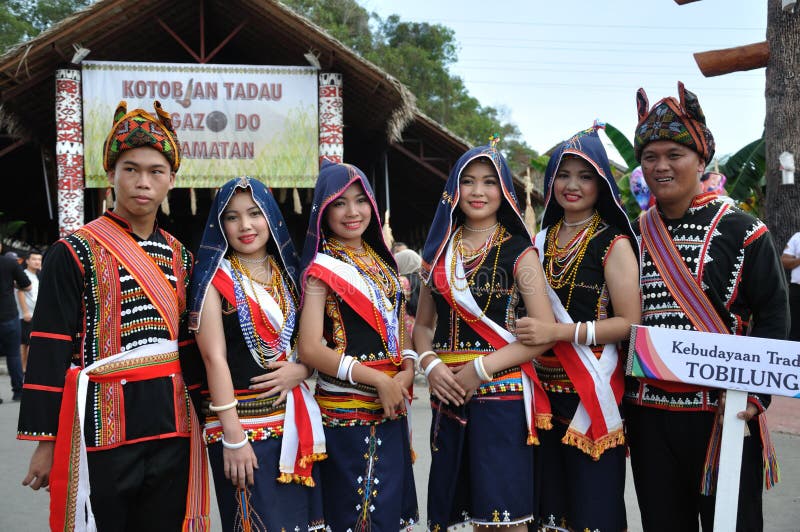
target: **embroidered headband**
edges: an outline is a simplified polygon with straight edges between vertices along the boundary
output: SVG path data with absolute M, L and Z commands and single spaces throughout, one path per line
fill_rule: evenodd
M 637 161 L 641 161 L 641 154 L 645 145 L 652 141 L 661 140 L 669 140 L 686 146 L 697 152 L 707 164 L 713 157 L 715 149 L 715 143 L 712 135 L 706 124 L 706 120 L 696 95 L 684 87 L 683 83 L 679 81 L 678 86 L 679 101 L 672 97 L 667 97 L 661 100 L 649 109 L 649 102 L 645 91 L 641 88 L 637 91 L 636 98 L 638 117 L 638 123 L 634 138 L 634 151 Z
M 111 130 L 105 142 L 103 152 L 103 165 L 105 170 L 109 171 L 113 169 L 121 153 L 128 150 L 148 146 L 154 148 L 163 154 L 169 161 L 172 171 L 177 171 L 180 166 L 180 148 L 176 133 L 173 128 L 170 115 L 161 106 L 160 101 L 154 101 L 155 117 L 142 109 L 136 109 L 128 113 L 126 101 L 121 101 L 114 114 L 114 122 Z

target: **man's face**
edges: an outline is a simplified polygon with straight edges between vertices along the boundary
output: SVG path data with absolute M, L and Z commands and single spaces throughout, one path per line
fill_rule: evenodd
M 37 253 L 31 253 L 27 260 L 27 268 L 32 271 L 37 273 L 41 270 L 42 262 L 42 255 Z
M 641 162 L 642 169 L 646 183 L 660 205 L 684 204 L 688 207 L 694 197 L 700 192 L 699 179 L 704 169 L 705 165 L 697 152 L 681 144 L 668 140 L 659 140 L 648 143 L 642 151 Z
M 151 147 L 140 147 L 123 152 L 119 157 L 113 170 L 108 172 L 109 182 L 114 188 L 116 200 L 114 212 L 120 216 L 130 221 L 155 216 L 158 208 L 165 198 L 167 194 L 174 186 L 175 174 L 171 169 L 169 162 L 162 153 Z

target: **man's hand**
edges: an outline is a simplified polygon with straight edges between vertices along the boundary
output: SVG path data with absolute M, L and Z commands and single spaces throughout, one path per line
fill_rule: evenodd
M 30 463 L 28 474 L 22 481 L 22 485 L 29 486 L 34 490 L 38 490 L 42 487 L 49 487 L 49 477 L 53 462 L 55 442 L 51 441 L 40 441 L 33 454 Z

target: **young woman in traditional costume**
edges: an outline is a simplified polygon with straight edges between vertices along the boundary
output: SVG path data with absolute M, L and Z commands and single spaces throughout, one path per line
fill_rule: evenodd
M 325 444 L 319 409 L 305 381 L 310 369 L 297 362 L 294 350 L 298 306 L 297 257 L 286 226 L 273 196 L 262 183 L 245 176 L 229 181 L 220 190 L 212 205 L 192 278 L 192 308 L 191 321 L 205 365 L 207 378 L 205 434 L 216 488 L 216 493 L 224 530 L 324 530 L 318 468 L 312 462 L 324 458 Z
M 302 261 L 303 305 L 298 346 L 301 360 L 319 371 L 316 395 L 322 414 L 329 456 L 321 465 L 326 523 L 335 531 L 386 531 L 411 529 L 418 520 L 407 412 L 414 372 L 412 352 L 403 353 L 402 293 L 394 260 L 382 237 L 379 215 L 372 190 L 362 171 L 351 165 L 325 162 L 318 177 Z
M 477 531 L 499 526 L 506 530 L 527 530 L 527 524 L 534 520 L 534 447 L 536 430 L 532 416 L 532 359 L 550 346 L 531 348 L 518 343 L 512 331 L 518 314 L 525 313 L 542 321 L 553 321 L 543 272 L 521 215 L 507 163 L 496 147 L 496 137 L 490 144 L 469 150 L 460 158 L 449 176 L 423 251 L 423 286 L 420 293 L 414 336 L 420 364 L 430 385 L 433 414 L 430 439 L 432 460 L 428 490 L 428 529 L 442 531 L 456 524 L 472 524 Z
M 557 324 L 524 317 L 517 322 L 517 337 L 528 346 L 557 342 L 551 351 L 533 361 L 547 400 L 536 402 L 536 414 L 550 416 L 552 429 L 540 432 L 541 446 L 537 454 L 538 513 L 543 530 L 600 530 L 604 532 L 620 531 L 627 528 L 624 499 L 625 455 L 623 424 L 619 408 L 624 388 L 623 367 L 617 344 L 629 336 L 631 324 L 640 322 L 638 248 L 632 228 L 620 203 L 619 192 L 611 172 L 609 162 L 595 126 L 564 141 L 552 155 L 545 174 L 544 188 L 546 199 L 541 231 L 535 239 L 549 287 L 549 293 Z

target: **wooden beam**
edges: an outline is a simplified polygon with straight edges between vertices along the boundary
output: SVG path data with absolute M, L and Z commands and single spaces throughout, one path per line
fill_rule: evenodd
M 731 48 L 695 53 L 694 56 L 697 64 L 704 76 L 711 77 L 741 71 L 746 71 L 766 67 L 769 59 L 769 51 L 768 42 L 762 42 Z
M 448 175 L 440 170 L 421 159 L 415 154 L 400 144 L 395 142 L 391 143 L 391 147 L 407 157 L 411 159 L 430 172 L 446 181 L 448 179 Z
M 676 4 L 681 5 L 683 5 L 697 1 L 700 1 L 698 0 L 675 0 Z
M 0 151 L 0 158 L 4 157 L 7 154 L 28 143 L 30 139 L 26 138 L 23 138 L 19 140 L 1 150 Z

